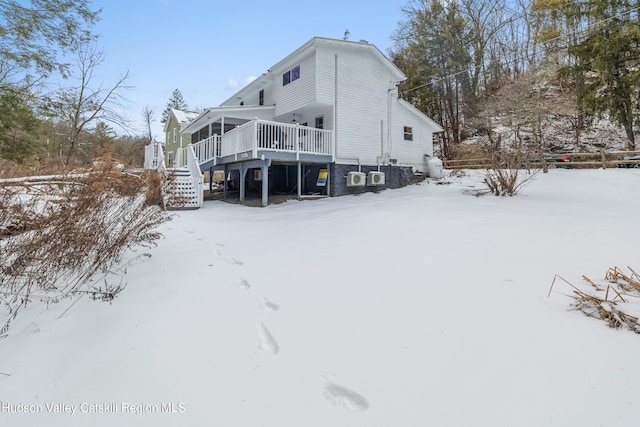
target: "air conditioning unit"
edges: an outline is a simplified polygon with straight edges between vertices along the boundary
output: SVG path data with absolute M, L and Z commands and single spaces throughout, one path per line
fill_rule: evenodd
M 380 186 L 385 184 L 385 176 L 384 172 L 372 171 L 368 173 L 367 180 L 367 185 L 370 186 Z
M 362 186 L 366 185 L 366 174 L 361 172 L 349 172 L 347 176 L 347 187 Z
M 254 178 L 253 176 L 254 181 L 262 181 L 263 178 L 262 169 L 255 169 L 254 172 Z

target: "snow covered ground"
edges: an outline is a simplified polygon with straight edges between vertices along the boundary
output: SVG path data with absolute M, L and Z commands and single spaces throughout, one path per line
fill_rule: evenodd
M 639 244 L 640 170 L 555 170 L 537 176 L 515 198 L 475 197 L 463 191 L 480 186 L 481 172 L 448 179 L 449 186 L 427 182 L 401 189 L 312 201 L 293 201 L 261 209 L 208 201 L 202 210 L 181 212 L 161 228 L 165 237 L 149 259 L 130 266 L 124 279 L 128 286 L 112 304 L 83 299 L 46 306 L 33 303 L 14 322 L 8 338 L 0 341 L 0 422 L 2 426 L 350 426 L 533 426 L 637 426 L 640 395 L 640 336 L 570 310 L 570 286 L 557 282 L 547 297 L 555 273 L 576 285 L 582 285 L 582 274 L 599 281 L 611 266 L 640 268 Z

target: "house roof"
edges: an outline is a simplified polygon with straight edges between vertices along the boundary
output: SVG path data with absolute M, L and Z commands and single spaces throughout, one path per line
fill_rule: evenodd
M 260 111 L 273 111 L 274 106 L 223 106 L 219 107 L 212 107 L 206 109 L 189 122 L 189 124 L 184 127 L 182 131 L 187 133 L 192 132 L 209 123 L 218 120 L 222 117 L 227 115 L 238 116 L 238 112 L 242 112 L 244 116 L 249 116 L 258 115 Z
M 318 47 L 330 47 L 344 49 L 360 49 L 368 51 L 385 67 L 389 70 L 398 82 L 406 80 L 406 75 L 394 64 L 374 45 L 363 40 L 358 42 L 318 37 L 314 37 L 287 56 L 275 64 L 268 70 L 225 101 L 221 105 L 232 103 L 237 97 L 243 97 L 244 93 L 258 91 L 259 87 L 267 84 L 270 78 L 270 74 L 277 73 L 285 64 L 293 61 L 297 58 L 306 55 L 309 51 Z
M 172 107 L 170 111 L 170 116 L 173 115 L 182 128 L 186 126 L 200 115 L 200 113 L 196 112 L 179 110 Z M 171 120 L 170 119 L 165 122 L 164 131 L 166 132 L 168 128 L 168 125 Z
M 432 128 L 432 132 L 435 133 L 443 132 L 445 130 L 441 126 L 421 111 L 411 103 L 401 98 L 398 98 L 398 103 L 412 113 L 422 120 L 429 124 Z

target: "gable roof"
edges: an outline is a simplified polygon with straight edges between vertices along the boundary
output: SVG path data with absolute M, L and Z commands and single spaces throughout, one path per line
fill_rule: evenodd
M 264 86 L 274 73 L 280 68 L 284 67 L 286 63 L 293 62 L 306 55 L 312 50 L 318 47 L 324 47 L 344 49 L 358 49 L 368 51 L 380 62 L 383 67 L 387 68 L 394 77 L 398 83 L 407 79 L 405 74 L 394 64 L 374 45 L 363 40 L 358 42 L 318 37 L 314 37 L 287 56 L 275 64 L 259 77 L 255 79 L 222 103 L 221 105 L 231 102 L 238 97 L 243 97 L 243 94 L 249 92 L 257 92 L 261 86 Z
M 177 122 L 179 123 L 181 128 L 188 125 L 190 123 L 200 115 L 200 113 L 196 112 L 179 110 L 171 107 L 169 119 L 165 122 L 164 131 L 166 132 L 169 124 L 171 120 L 171 116 L 175 117 Z
M 411 103 L 401 98 L 398 98 L 398 103 L 412 113 L 422 120 L 429 124 L 432 128 L 432 132 L 435 133 L 443 132 L 444 130 L 439 124 L 434 121 Z

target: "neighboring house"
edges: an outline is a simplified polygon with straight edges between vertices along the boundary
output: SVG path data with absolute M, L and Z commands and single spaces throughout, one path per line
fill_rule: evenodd
M 171 108 L 169 114 L 169 115 L 164 127 L 165 137 L 165 160 L 168 167 L 174 167 L 176 158 L 175 157 L 178 150 L 187 146 L 191 141 L 191 135 L 187 133 L 183 132 L 185 127 L 200 114 L 196 112 L 184 111 Z
M 442 131 L 441 127 L 409 103 L 398 96 L 398 87 L 407 77 L 372 44 L 315 37 L 273 66 L 218 107 L 206 109 L 181 131 L 184 136 L 191 135 L 191 145 L 183 152 L 202 170 L 224 170 L 226 198 L 228 187 L 240 191 L 240 200 L 244 200 L 247 193 L 261 194 L 263 207 L 268 203 L 269 194 L 326 195 L 334 196 L 402 186 L 411 182 L 417 173 L 427 173 L 429 160 L 433 154 L 433 134 Z

